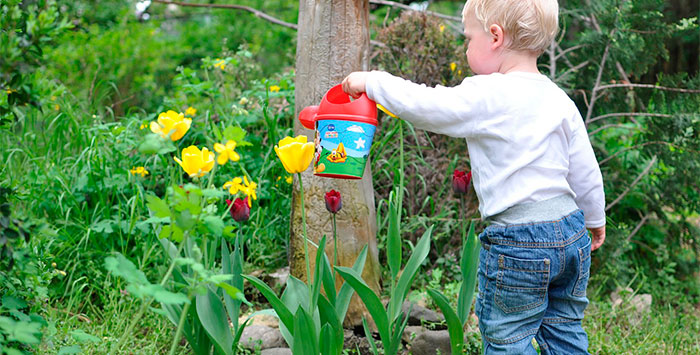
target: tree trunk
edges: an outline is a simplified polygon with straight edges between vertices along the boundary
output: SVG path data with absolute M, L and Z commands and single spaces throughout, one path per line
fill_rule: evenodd
M 367 70 L 369 66 L 369 4 L 367 0 L 300 0 L 298 38 L 296 61 L 296 75 L 295 106 L 296 118 L 303 108 L 318 104 L 327 90 L 341 82 L 344 77 L 352 71 Z M 323 235 L 327 236 L 326 252 L 332 264 L 334 252 L 333 229 L 331 215 L 325 208 L 324 194 L 332 189 L 341 192 L 343 207 L 337 215 L 338 254 L 338 265 L 351 266 L 364 245 L 368 245 L 368 255 L 362 275 L 366 283 L 375 291 L 379 290 L 379 270 L 376 240 L 376 217 L 371 169 L 368 160 L 362 180 L 346 180 L 316 177 L 310 168 L 302 174 L 305 200 L 307 228 L 309 239 L 317 243 Z M 290 266 L 291 274 L 306 281 L 306 273 L 304 257 L 302 221 L 298 184 L 294 184 L 290 234 Z M 344 325 L 349 326 L 359 325 L 365 309 L 358 297 L 354 294 Z M 294 134 L 304 134 L 313 142 L 314 131 L 306 129 L 295 119 Z M 310 257 L 313 271 L 316 250 L 310 245 Z M 336 282 L 338 287 L 343 283 L 339 276 Z

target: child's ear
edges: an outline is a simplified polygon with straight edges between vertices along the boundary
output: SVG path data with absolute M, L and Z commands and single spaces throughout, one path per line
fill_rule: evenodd
M 492 24 L 489 28 L 489 33 L 491 36 L 491 48 L 495 50 L 500 48 L 504 43 L 505 40 L 503 28 L 499 25 L 495 24 Z

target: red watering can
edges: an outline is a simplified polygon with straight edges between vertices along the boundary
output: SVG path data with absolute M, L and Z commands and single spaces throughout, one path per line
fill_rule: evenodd
M 304 127 L 315 130 L 315 141 L 314 174 L 320 176 L 347 179 L 361 179 L 365 168 L 377 123 L 377 107 L 375 102 L 369 99 L 364 92 L 357 100 L 351 100 L 349 96 L 343 92 L 341 85 L 336 85 L 325 94 L 319 106 L 308 106 L 300 112 L 299 119 Z

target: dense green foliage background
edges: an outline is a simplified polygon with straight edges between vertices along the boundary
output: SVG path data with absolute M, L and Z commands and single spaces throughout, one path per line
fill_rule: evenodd
M 103 258 L 119 251 L 154 280 L 164 273 L 164 254 L 147 222 L 146 191 L 163 196 L 166 178 L 185 180 L 173 161 L 143 154 L 138 149 L 147 131 L 140 128 L 166 110 L 198 109 L 192 132 L 176 145 L 177 151 L 190 144 L 214 139 L 204 130 L 212 125 L 244 127 L 253 146 L 242 149 L 243 164 L 259 184 L 258 199 L 244 233 L 249 236 L 246 269 L 272 270 L 285 265 L 289 215 L 287 175 L 270 151 L 279 138 L 290 134 L 294 115 L 294 63 L 296 32 L 241 11 L 179 7 L 140 1 L 34 1 L 0 0 L 0 135 L 2 162 L 0 181 L 0 346 L 17 346 L 24 351 L 56 352 L 79 349 L 102 354 L 124 330 L 128 316 L 138 304 L 124 292 L 124 283 L 106 272 Z M 623 0 L 561 1 L 561 35 L 555 48 L 541 57 L 541 71 L 566 89 L 588 121 L 590 136 L 603 171 L 608 202 L 608 238 L 603 248 L 594 254 L 589 296 L 593 300 L 586 326 L 593 339 L 591 353 L 645 353 L 700 352 L 700 343 L 672 329 L 698 334 L 700 223 L 700 97 L 698 4 L 691 1 Z M 431 252 L 417 288 L 437 287 L 454 296 L 459 274 L 458 200 L 451 196 L 449 180 L 453 169 L 469 166 L 465 142 L 418 131 L 406 127 L 406 201 L 402 232 L 414 243 L 430 224 L 436 223 Z M 372 5 L 372 38 L 386 45 L 373 47 L 373 66 L 430 85 L 456 85 L 468 74 L 459 23 Z M 377 202 L 387 198 L 396 177 L 398 143 L 394 119 L 382 119 L 372 152 Z M 609 303 L 608 294 L 618 286 L 653 295 L 655 313 L 642 325 Z M 166 320 L 153 313 L 129 342 L 147 354 L 164 350 L 173 331 Z M 299 5 L 292 1 L 244 1 L 236 1 L 295 24 Z M 462 2 L 440 1 L 430 3 L 431 10 L 459 17 Z M 134 166 L 146 166 L 152 174 L 141 180 L 128 172 Z M 212 67 L 218 58 L 227 62 L 225 71 Z M 384 260 L 384 240 L 380 238 L 380 260 Z M 219 187 L 226 181 L 223 176 L 214 183 Z M 652 86 L 624 86 L 633 82 Z M 419 290 L 413 297 L 425 297 Z

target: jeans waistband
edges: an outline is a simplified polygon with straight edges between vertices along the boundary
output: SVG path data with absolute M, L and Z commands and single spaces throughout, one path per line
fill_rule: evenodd
M 500 213 L 486 218 L 487 223 L 499 225 L 506 225 L 527 223 L 552 220 L 556 220 L 568 215 L 572 212 L 579 209 L 572 196 L 567 194 L 541 201 L 528 203 L 519 204 L 511 207 Z

